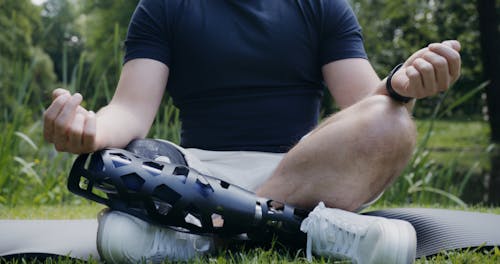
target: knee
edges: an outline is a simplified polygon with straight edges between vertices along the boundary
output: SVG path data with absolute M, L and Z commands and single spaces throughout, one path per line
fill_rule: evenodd
M 384 149 L 390 150 L 396 154 L 406 154 L 405 156 L 411 155 L 416 142 L 416 128 L 412 118 L 405 106 L 397 102 L 386 96 L 380 95 L 368 97 L 363 103 L 364 117 L 362 122 L 364 127 L 370 131 L 368 136 L 375 140 L 374 144 Z

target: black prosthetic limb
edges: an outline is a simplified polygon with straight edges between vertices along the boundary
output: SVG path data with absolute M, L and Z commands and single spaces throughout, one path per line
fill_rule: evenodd
M 143 157 L 123 149 L 107 149 L 91 154 L 79 155 L 71 170 L 68 181 L 69 190 L 88 199 L 104 204 L 113 209 L 128 213 L 149 222 L 169 227 L 180 231 L 201 234 L 207 233 L 231 236 L 247 233 L 252 239 L 265 241 L 274 236 L 290 243 L 304 244 L 305 235 L 299 229 L 301 221 L 306 217 L 308 212 L 264 198 L 258 197 L 253 193 L 214 177 L 202 174 L 184 165 L 166 163 Z
M 183 153 L 172 144 L 166 141 L 154 139 L 135 139 L 128 144 L 125 148 L 125 150 L 129 151 L 141 157 L 148 159 L 152 159 L 157 160 L 160 156 L 162 161 L 167 162 L 172 164 L 188 166 L 185 158 Z

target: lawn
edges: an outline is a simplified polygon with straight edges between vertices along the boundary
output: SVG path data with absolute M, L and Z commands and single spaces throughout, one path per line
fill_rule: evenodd
M 458 166 L 462 168 L 469 168 L 473 166 L 477 163 L 477 169 L 487 170 L 490 166 L 489 159 L 489 153 L 492 147 L 489 143 L 489 127 L 487 123 L 482 121 L 434 121 L 432 130 L 427 145 L 429 151 L 432 159 L 444 164 L 448 164 L 458 160 Z M 417 124 L 420 142 L 424 138 L 430 125 L 429 121 L 419 120 Z
M 488 125 L 483 121 L 435 121 L 427 143 L 423 144 L 430 122 L 419 120 L 417 124 L 421 148 L 405 173 L 370 210 L 392 207 L 428 207 L 457 209 L 500 214 L 500 208 L 486 206 L 467 200 L 468 192 L 474 191 L 476 196 L 482 196 L 474 186 L 475 182 L 481 181 L 490 166 L 488 152 L 490 148 L 488 141 Z M 29 147 L 24 140 L 18 140 L 19 155 L 26 161 L 20 174 L 29 177 L 23 182 L 23 177 L 14 178 L 10 175 L 5 176 L 0 173 L 0 178 L 8 177 L 16 183 L 18 195 L 9 196 L 10 203 L 0 202 L 0 219 L 70 219 L 93 218 L 104 207 L 79 198 L 75 198 L 65 190 L 65 177 L 73 156 L 65 154 L 56 154 L 45 144 L 37 138 L 39 126 L 27 131 L 21 131 L 35 140 L 34 144 L 37 148 L 36 154 L 23 155 Z M 195 259 L 192 263 L 306 263 L 304 252 L 288 252 L 277 246 L 272 249 L 261 249 L 243 250 L 239 252 L 224 252 L 208 258 Z M 459 252 L 446 252 L 428 259 L 420 259 L 416 263 L 500 263 L 500 250 L 472 249 Z M 77 261 L 66 259 L 49 259 L 45 263 L 72 263 Z M 467 205 L 461 205 L 451 198 L 464 199 Z M 313 263 L 331 262 L 331 260 L 316 258 Z M 429 187 L 441 190 L 441 194 L 430 191 Z M 20 261 L 16 263 L 31 263 Z M 36 199 L 27 199 L 34 196 Z M 27 170 L 28 166 L 33 170 Z
M 277 244 L 273 249 L 249 249 L 238 251 L 224 251 L 209 257 L 198 258 L 189 263 L 279 263 L 307 263 L 304 251 L 290 252 Z M 70 219 L 93 218 L 104 207 L 94 204 L 85 204 L 76 206 L 43 206 L 33 207 L 25 206 L 14 208 L 8 208 L 0 211 L 0 219 Z M 426 259 L 418 259 L 416 263 L 500 263 L 500 250 L 496 249 L 491 250 L 481 249 L 471 249 L 459 252 L 455 251 L 444 252 L 436 256 Z M 500 208 L 473 207 L 465 210 L 500 214 Z M 44 263 L 82 263 L 82 261 L 74 260 L 66 258 L 45 259 Z M 312 263 L 350 263 L 321 258 L 314 258 Z M 6 262 L 4 263 L 39 263 L 34 260 L 21 260 Z M 379 205 L 375 205 L 373 209 L 386 208 L 383 206 Z M 88 263 L 99 263 L 96 261 L 92 260 Z M 415 205 L 410 205 L 413 207 L 419 207 Z

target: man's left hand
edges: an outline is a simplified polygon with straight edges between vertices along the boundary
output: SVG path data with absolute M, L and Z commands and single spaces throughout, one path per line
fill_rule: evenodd
M 414 53 L 394 75 L 391 83 L 394 91 L 403 96 L 419 99 L 434 95 L 440 92 L 446 91 L 460 76 L 461 60 L 459 52 L 461 48 L 460 42 L 453 40 L 449 40 L 441 43 L 434 43 Z

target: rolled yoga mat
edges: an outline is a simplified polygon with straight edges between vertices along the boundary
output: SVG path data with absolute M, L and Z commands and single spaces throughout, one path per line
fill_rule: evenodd
M 81 220 L 0 220 L 0 257 L 8 258 L 15 258 L 21 256 L 36 257 L 43 259 L 49 256 L 65 256 L 73 258 L 88 260 L 91 255 L 93 259 L 100 259 L 96 247 L 97 223 L 97 219 L 83 219 Z
M 444 250 L 452 250 L 482 247 L 489 247 L 500 246 L 500 215 L 493 214 L 442 209 L 416 208 L 398 208 L 367 212 L 365 214 L 405 220 L 409 222 L 414 226 L 417 236 L 417 258 L 434 255 Z

